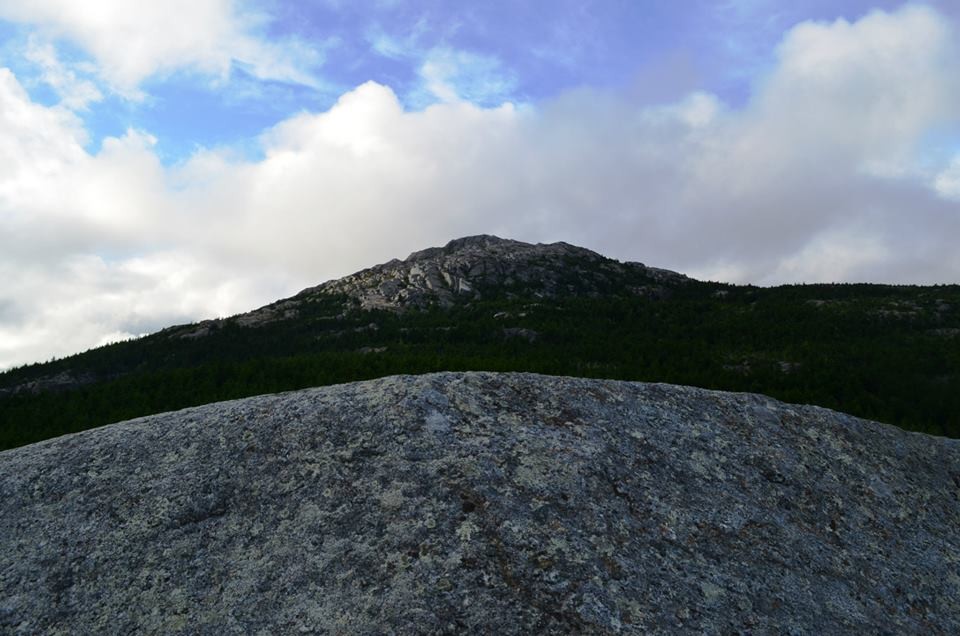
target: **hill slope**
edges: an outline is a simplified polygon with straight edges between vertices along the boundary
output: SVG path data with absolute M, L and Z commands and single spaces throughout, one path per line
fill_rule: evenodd
M 511 374 L 443 374 L 400 377 L 220 403 L 120 424 L 0 453 L 0 631 L 7 633 L 449 633 L 466 634 L 595 633 L 960 633 L 960 441 L 915 434 L 818 408 L 786 405 L 761 396 L 713 392 L 683 387 Z
M 709 388 L 759 392 L 790 401 L 813 403 L 926 432 L 960 436 L 960 286 L 902 287 L 875 285 L 820 285 L 755 288 L 703 282 L 637 263 L 622 263 L 565 243 L 534 245 L 487 236 L 462 238 L 310 289 L 257 310 L 230 318 L 174 327 L 135 341 L 116 344 L 50 363 L 20 368 L 0 375 L 0 449 L 141 415 L 242 396 L 404 373 L 456 370 L 522 371 L 696 385 Z

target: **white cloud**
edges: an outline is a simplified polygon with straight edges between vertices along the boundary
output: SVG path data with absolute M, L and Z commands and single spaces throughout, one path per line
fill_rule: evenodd
M 875 11 L 853 24 L 840 19 L 831 24 L 805 23 L 794 28 L 780 45 L 780 65 L 765 90 L 761 106 L 783 117 L 789 116 L 797 137 L 806 136 L 812 140 L 827 136 L 865 156 L 896 156 L 911 152 L 929 123 L 954 115 L 960 79 L 956 72 L 957 51 L 953 43 L 954 30 L 931 9 L 910 5 L 894 13 Z
M 425 48 L 418 43 L 428 28 L 426 21 L 422 19 L 402 38 L 388 34 L 379 27 L 369 28 L 366 34 L 367 43 L 374 52 L 386 58 L 416 63 L 419 82 L 408 97 L 408 102 L 419 108 L 437 102 L 468 101 L 477 104 L 491 105 L 511 100 L 518 83 L 515 74 L 503 65 L 497 57 L 443 46 Z
M 381 56 L 395 60 L 413 59 L 423 56 L 423 48 L 419 41 L 429 32 L 430 27 L 425 18 L 421 18 L 414 24 L 406 29 L 402 37 L 388 33 L 378 24 L 371 25 L 366 30 L 364 37 L 373 52 Z
M 103 98 L 102 94 L 95 84 L 89 80 L 78 77 L 76 71 L 70 68 L 60 60 L 53 45 L 48 42 L 40 42 L 35 38 L 31 38 L 25 52 L 25 57 L 40 67 L 41 72 L 40 79 L 56 91 L 60 95 L 62 105 L 73 110 L 86 110 L 90 103 L 99 101 Z
M 257 33 L 267 21 L 267 16 L 242 10 L 242 6 L 232 0 L 170 0 L 163 2 L 132 3 L 121 0 L 91 0 L 80 2 L 65 0 L 0 0 L 0 18 L 35 25 L 49 41 L 62 38 L 80 47 L 95 59 L 100 76 L 113 89 L 132 98 L 140 96 L 139 84 L 151 76 L 187 69 L 226 80 L 234 64 L 240 64 L 255 77 L 313 85 L 317 82 L 310 69 L 321 60 L 318 50 L 299 40 L 269 41 Z
M 242 281 L 236 280 L 235 273 L 220 265 L 183 252 L 155 252 L 147 256 L 111 261 L 95 255 L 78 255 L 34 266 L 0 262 L 0 273 L 6 281 L 2 293 L 17 311 L 0 324 L 0 368 L 80 351 L 103 343 L 136 336 L 174 324 L 188 322 L 197 318 L 231 314 L 257 303 L 266 295 L 278 293 L 276 281 L 257 276 L 256 272 L 246 272 Z
M 476 103 L 496 103 L 509 99 L 516 86 L 516 79 L 496 58 L 463 51 L 458 51 L 445 48 L 439 48 L 430 51 L 421 65 L 419 73 L 423 83 L 423 90 L 431 94 L 442 102 L 464 100 Z
M 107 141 L 95 156 L 83 150 L 83 130 L 66 108 L 33 105 L 10 72 L 0 72 L 0 253 L 0 307 L 0 366 L 81 349 L 118 334 L 139 333 L 172 322 L 249 309 L 308 285 L 463 235 L 486 232 L 534 241 L 567 240 L 615 256 L 717 279 L 757 282 L 860 280 L 899 282 L 948 282 L 960 279 L 960 259 L 953 241 L 960 233 L 960 215 L 951 197 L 958 168 L 943 166 L 935 179 L 920 170 L 878 171 L 875 166 L 918 163 L 924 137 L 956 121 L 960 112 L 953 27 L 932 10 L 910 7 L 894 13 L 875 13 L 855 23 L 801 24 L 784 37 L 774 69 L 743 108 L 733 109 L 710 94 L 695 93 L 668 105 L 640 106 L 615 93 L 579 89 L 537 106 L 484 108 L 456 98 L 418 111 L 406 111 L 390 88 L 369 82 L 347 93 L 326 113 L 300 113 L 262 135 L 263 160 L 243 161 L 222 150 L 205 150 L 173 169 L 159 164 L 149 134 L 137 130 Z
M 31 103 L 25 91 L 9 70 L 0 68 L 0 165 L 4 166 L 0 179 L 0 199 L 17 203 L 27 203 L 34 192 L 48 188 L 52 177 L 56 175 L 63 164 L 77 160 L 84 156 L 82 144 L 87 139 L 78 119 L 67 110 L 59 108 L 47 108 Z
M 0 175 L 0 336 L 0 368 L 79 351 L 101 343 L 105 339 L 138 334 L 204 316 L 228 315 L 253 306 L 298 285 L 289 274 L 261 263 L 256 268 L 234 269 L 231 263 L 220 263 L 189 242 L 192 220 L 200 233 L 215 230 L 179 211 L 175 190 L 152 150 L 151 137 L 132 130 L 121 138 L 106 140 L 97 156 L 88 154 L 83 147 L 85 139 L 76 117 L 62 107 L 47 108 L 33 103 L 8 69 L 0 69 L 0 162 L 5 168 Z
M 890 258 L 890 246 L 884 245 L 881 238 L 863 228 L 831 230 L 812 239 L 799 251 L 782 260 L 773 274 L 772 278 L 794 281 L 825 282 L 839 282 L 860 279 L 865 272 L 869 272 L 870 268 L 882 263 Z
M 945 169 L 936 176 L 934 183 L 934 188 L 942 197 L 960 202 L 960 154 Z

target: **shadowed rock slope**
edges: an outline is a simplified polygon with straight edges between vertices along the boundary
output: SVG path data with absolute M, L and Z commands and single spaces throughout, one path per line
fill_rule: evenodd
M 514 374 L 445 373 L 423 376 L 403 376 L 227 402 L 144 418 L 0 453 L 0 633 L 162 633 L 166 634 L 297 633 L 350 634 L 477 633 L 960 633 L 960 441 L 919 435 L 815 407 L 786 405 L 765 397 L 672 386 Z

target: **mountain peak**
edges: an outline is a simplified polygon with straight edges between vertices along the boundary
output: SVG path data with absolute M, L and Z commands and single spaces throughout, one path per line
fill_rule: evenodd
M 590 250 L 563 242 L 533 244 L 491 235 L 473 235 L 452 240 L 442 247 L 433 247 L 414 252 L 403 260 L 396 259 L 303 291 L 297 298 L 326 294 L 344 294 L 357 302 L 362 309 L 383 309 L 399 311 L 409 308 L 422 308 L 435 303 L 448 307 L 461 298 L 479 298 L 486 294 L 520 294 L 544 297 L 571 295 L 593 296 L 613 291 L 629 293 L 660 293 L 664 284 L 688 280 L 680 274 L 646 267 L 640 263 L 620 263 Z
M 182 338 L 203 337 L 226 322 L 245 327 L 254 327 L 298 317 L 305 302 L 333 296 L 346 296 L 345 310 L 383 310 L 401 312 L 411 309 L 424 309 L 432 305 L 450 307 L 459 302 L 499 296 L 539 299 L 564 297 L 641 296 L 660 298 L 670 294 L 672 289 L 692 280 L 671 270 L 653 268 L 637 262 L 619 262 L 585 248 L 562 242 L 534 244 L 481 233 L 452 240 L 441 247 L 432 247 L 414 252 L 403 260 L 395 259 L 304 290 L 294 296 L 228 319 L 203 321 L 184 330 L 178 328 L 171 335 Z
M 451 240 L 442 248 L 429 248 L 420 252 L 414 252 L 416 254 L 433 249 L 439 249 L 449 253 L 468 248 L 487 248 L 505 246 L 510 246 L 529 245 L 529 244 L 514 240 L 501 238 L 495 235 L 485 234 L 477 234 L 463 237 Z
M 599 255 L 584 248 L 579 248 L 563 242 L 545 244 L 541 243 L 533 244 L 511 239 L 506 239 L 493 235 L 482 234 L 458 238 L 450 241 L 442 247 L 433 247 L 411 253 L 403 262 L 412 262 L 428 260 L 456 255 L 471 254 L 478 255 L 482 254 L 497 257 L 505 257 L 510 255 L 564 251 L 590 254 L 595 256 Z

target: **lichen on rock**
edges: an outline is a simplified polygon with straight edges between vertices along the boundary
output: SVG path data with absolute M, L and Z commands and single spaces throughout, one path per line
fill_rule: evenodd
M 445 373 L 390 378 L 220 403 L 135 420 L 0 453 L 0 633 L 118 633 L 519 634 L 540 633 L 960 633 L 960 442 L 916 434 L 815 407 L 786 405 L 765 397 L 663 385 L 496 373 Z

